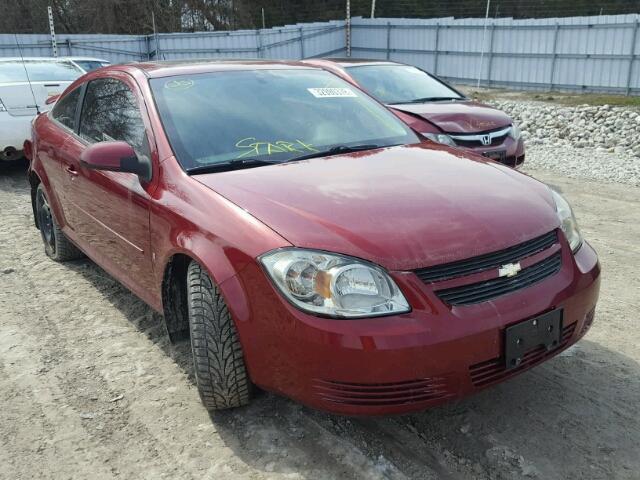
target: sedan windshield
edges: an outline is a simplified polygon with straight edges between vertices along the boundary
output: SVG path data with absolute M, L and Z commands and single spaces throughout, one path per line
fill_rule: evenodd
M 418 138 L 392 114 L 365 94 L 332 74 L 319 70 L 266 69 L 246 71 L 230 71 L 152 79 L 150 83 L 166 133 L 178 160 L 185 169 L 193 172 L 206 171 L 207 167 L 227 163 L 256 166 L 318 156 L 322 156 L 322 152 L 339 153 L 400 144 L 418 143 Z
M 423 71 L 415 67 L 403 65 L 383 64 L 350 67 L 347 68 L 348 73 L 354 78 L 359 85 L 372 95 L 385 104 L 399 104 L 443 100 L 460 99 L 464 98 L 458 93 L 440 81 Z
M 14 61 L 0 62 L 0 83 L 21 82 L 27 82 L 27 76 L 25 70 L 25 66 L 28 73 L 29 80 L 33 82 L 72 81 L 84 73 L 72 64 L 68 62 L 42 61 L 27 60 L 25 61 Z

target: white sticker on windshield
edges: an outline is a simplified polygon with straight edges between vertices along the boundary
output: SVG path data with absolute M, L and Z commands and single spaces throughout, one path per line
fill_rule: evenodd
M 317 98 L 329 98 L 352 97 L 357 97 L 357 95 L 354 91 L 349 88 L 342 88 L 327 87 L 323 88 L 309 88 L 307 89 L 311 94 Z

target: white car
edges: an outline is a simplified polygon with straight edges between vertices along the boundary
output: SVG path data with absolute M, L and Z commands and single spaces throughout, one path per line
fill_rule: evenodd
M 84 73 L 106 66 L 111 65 L 111 63 L 107 60 L 90 57 L 62 57 L 61 60 L 69 61 L 84 71 Z
M 72 62 L 64 59 L 46 58 L 0 58 L 0 161 L 11 161 L 21 158 L 24 141 L 31 136 L 31 122 L 38 112 L 47 109 L 46 100 L 50 97 L 59 95 L 77 78 L 85 73 L 83 69 Z

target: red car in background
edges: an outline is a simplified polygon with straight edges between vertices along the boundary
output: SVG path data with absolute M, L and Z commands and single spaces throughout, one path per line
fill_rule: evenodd
M 390 108 L 393 112 L 413 129 L 435 142 L 458 147 L 514 167 L 521 166 L 525 159 L 524 144 L 518 127 L 507 114 L 490 106 L 471 100 L 437 77 L 416 67 L 395 62 L 349 58 L 306 59 L 305 63 L 327 69 L 366 91 Z
M 33 124 L 33 140 L 26 144 L 34 215 L 47 255 L 58 262 L 88 256 L 163 316 L 171 341 L 190 338 L 199 393 L 209 410 L 247 405 L 254 384 L 320 409 L 346 414 L 388 414 L 419 410 L 466 395 L 511 377 L 547 359 L 581 339 L 591 325 L 599 292 L 600 268 L 595 251 L 583 240 L 567 201 L 551 188 L 506 166 L 423 140 L 369 95 L 327 71 L 300 63 L 223 61 L 130 64 L 106 67 L 82 76 L 66 90 L 49 113 L 40 114 Z

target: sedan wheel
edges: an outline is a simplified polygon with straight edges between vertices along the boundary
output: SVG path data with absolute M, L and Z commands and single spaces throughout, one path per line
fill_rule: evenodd
M 197 384 L 202 401 L 209 411 L 237 407 L 249 404 L 251 385 L 245 366 L 242 350 L 234 322 L 223 298 L 207 273 L 195 262 L 190 263 L 187 273 L 188 309 L 192 348 Z

